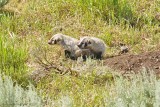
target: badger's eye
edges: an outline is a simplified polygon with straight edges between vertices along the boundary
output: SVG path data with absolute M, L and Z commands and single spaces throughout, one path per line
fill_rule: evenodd
M 91 44 L 91 41 L 88 41 L 88 44 Z
M 57 42 L 61 41 L 61 39 L 57 39 Z

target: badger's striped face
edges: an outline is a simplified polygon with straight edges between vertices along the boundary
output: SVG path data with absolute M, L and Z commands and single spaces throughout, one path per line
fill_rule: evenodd
M 80 41 L 78 45 L 79 48 L 88 48 L 92 45 L 92 41 L 88 38 L 83 38 L 81 39 L 80 40 Z
M 61 36 L 62 35 L 57 34 L 53 36 L 52 36 L 50 40 L 49 39 L 48 44 L 52 45 L 57 44 L 61 44 L 62 40 L 63 40 Z

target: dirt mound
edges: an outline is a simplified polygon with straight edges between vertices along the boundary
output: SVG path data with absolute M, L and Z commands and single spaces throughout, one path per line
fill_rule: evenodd
M 157 74 L 160 74 L 160 51 L 155 51 L 157 52 L 152 52 L 142 53 L 138 55 L 133 55 L 125 54 L 121 55 L 108 58 L 107 57 L 104 61 L 104 65 L 106 65 L 114 69 L 122 71 L 124 73 L 128 73 L 125 71 L 132 71 L 137 72 L 143 68 L 141 67 L 144 67 L 148 69 L 154 70 Z

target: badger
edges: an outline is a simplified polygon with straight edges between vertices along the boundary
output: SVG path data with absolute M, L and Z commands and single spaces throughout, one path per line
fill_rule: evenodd
M 77 46 L 82 49 L 89 49 L 91 52 L 92 54 L 93 52 L 94 58 L 98 59 L 102 59 L 104 56 L 106 48 L 106 45 L 103 40 L 99 39 L 100 38 L 86 36 L 81 38 L 80 39 L 80 40 Z
M 79 42 L 79 40 L 63 34 L 59 33 L 54 35 L 53 35 L 49 41 L 48 40 L 48 44 L 52 45 L 57 44 L 62 46 L 64 50 L 65 56 L 67 58 L 69 58 L 73 60 L 76 60 L 77 58 L 82 56 L 83 60 L 87 60 L 85 59 L 91 55 L 91 51 L 88 49 L 82 49 L 77 46 Z

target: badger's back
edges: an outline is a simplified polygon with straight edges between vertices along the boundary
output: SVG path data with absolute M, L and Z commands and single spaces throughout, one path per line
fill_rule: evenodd
M 106 45 L 103 40 L 100 39 L 95 37 L 91 37 L 92 41 L 93 39 L 95 43 L 94 42 L 92 49 L 93 47 L 93 51 L 98 52 L 102 52 L 103 55 L 106 49 Z
M 76 54 L 75 52 L 80 49 L 77 45 L 78 45 L 78 39 L 65 35 L 63 35 L 64 45 L 63 43 L 64 46 L 63 47 L 67 50 L 71 52 L 71 56 L 74 57 L 76 57 L 75 53 Z
M 72 45 L 70 46 L 74 45 L 77 45 L 78 43 L 78 39 L 65 35 L 63 35 L 63 39 L 66 45 Z

